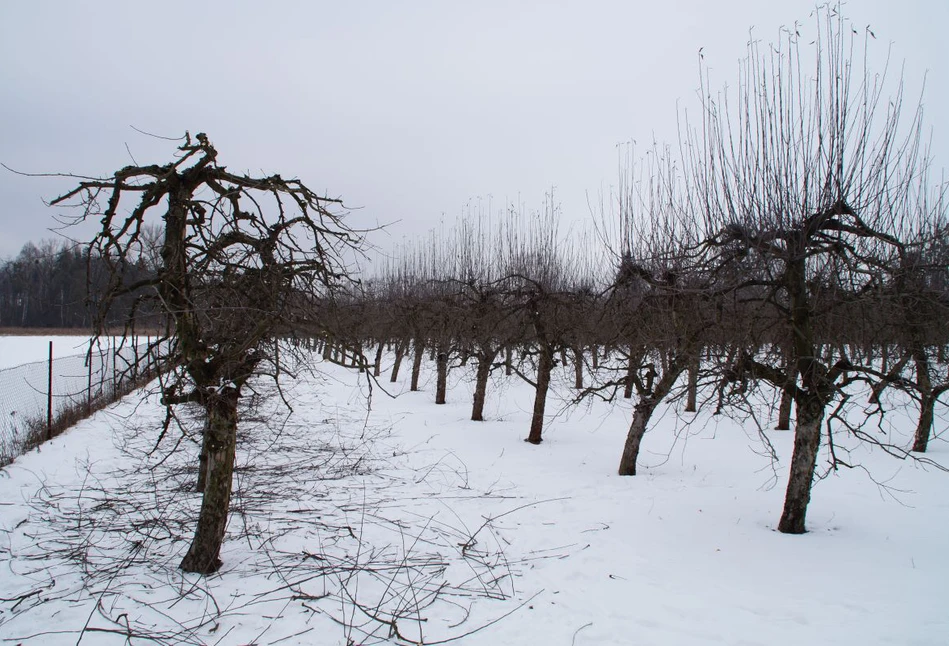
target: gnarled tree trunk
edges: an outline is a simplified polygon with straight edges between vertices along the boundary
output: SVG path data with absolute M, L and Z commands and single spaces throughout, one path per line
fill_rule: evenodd
M 183 571 L 207 574 L 215 572 L 221 565 L 220 552 L 224 539 L 228 518 L 236 449 L 237 414 L 238 392 L 234 389 L 228 388 L 208 398 L 204 406 L 208 415 L 206 434 L 207 456 L 207 474 L 199 519 L 194 539 L 180 566 Z

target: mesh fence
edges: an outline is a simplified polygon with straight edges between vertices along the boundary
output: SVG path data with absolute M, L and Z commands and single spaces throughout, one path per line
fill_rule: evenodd
M 98 408 L 116 400 L 140 384 L 156 375 L 162 359 L 155 344 L 143 343 L 137 345 L 93 346 L 87 353 L 34 362 L 0 370 L 0 466 L 7 464 L 18 456 L 61 431 Z

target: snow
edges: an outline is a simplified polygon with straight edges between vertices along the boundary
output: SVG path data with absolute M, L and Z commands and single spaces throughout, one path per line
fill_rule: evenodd
M 87 643 L 126 643 L 126 633 L 162 643 L 315 644 L 430 643 L 466 634 L 463 644 L 944 644 L 949 642 L 949 552 L 944 548 L 949 522 L 946 475 L 931 465 L 886 456 L 882 451 L 840 439 L 856 469 L 831 474 L 816 485 L 808 515 L 809 534 L 791 537 L 776 532 L 793 438 L 792 433 L 767 431 L 781 462 L 773 467 L 752 422 L 677 412 L 678 403 L 661 408 L 643 443 L 639 476 L 623 478 L 614 475 L 632 410 L 630 400 L 569 405 L 571 374 L 558 375 L 543 445 L 525 444 L 532 400 L 530 386 L 498 375 L 489 387 L 486 422 L 469 422 L 472 371 L 452 370 L 448 405 L 433 404 L 434 377 L 425 371 L 422 392 L 408 393 L 404 373 L 393 400 L 382 393 L 388 379 L 373 387 L 370 412 L 366 411 L 367 381 L 355 372 L 322 362 L 317 372 L 284 384 L 292 414 L 272 396 L 257 403 L 242 425 L 234 506 L 220 573 L 203 578 L 178 571 L 201 499 L 190 490 L 196 459 L 195 443 L 172 431 L 158 442 L 163 413 L 155 395 L 134 394 L 0 471 L 0 639 L 23 643 L 64 644 Z M 913 410 L 895 410 L 888 436 L 907 446 L 913 426 Z M 935 439 L 929 458 L 949 465 L 948 443 Z M 407 642 L 390 637 L 390 627 L 368 618 L 359 606 L 379 619 L 392 618 Z
M 13 335 L 0 335 L 0 369 L 7 368 L 31 362 L 47 360 L 49 355 L 49 342 L 52 341 L 54 358 L 83 354 L 88 350 L 89 336 L 67 336 L 61 335 L 39 336 Z

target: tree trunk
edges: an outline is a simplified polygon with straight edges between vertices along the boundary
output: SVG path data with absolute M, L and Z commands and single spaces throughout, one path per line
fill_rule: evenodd
M 207 479 L 208 451 L 209 419 L 206 418 L 202 434 L 202 442 L 199 457 L 199 464 L 198 475 L 195 490 L 200 493 L 204 492 Z
M 217 571 L 221 565 L 220 552 L 224 539 L 229 512 L 236 448 L 237 410 L 238 394 L 236 390 L 227 389 L 212 397 L 205 405 L 208 417 L 207 436 L 207 476 L 197 528 L 193 541 L 180 566 L 183 571 L 207 574 Z
M 534 406 L 529 436 L 526 441 L 535 445 L 541 443 L 547 394 L 549 389 L 550 377 L 554 361 L 554 352 L 552 348 L 541 346 L 539 354 L 539 362 L 537 372 Z
M 351 367 L 358 368 L 358 372 L 365 372 L 366 364 L 363 354 L 362 343 L 357 343 L 353 348 L 353 353 Z
M 628 399 L 632 397 L 634 382 L 635 362 L 633 354 L 630 349 L 630 354 L 628 358 L 624 392 L 624 398 Z
M 698 357 L 689 360 L 688 372 L 687 393 L 686 404 L 683 412 L 697 412 L 697 394 L 700 365 Z
M 790 419 L 794 398 L 792 392 L 787 389 L 782 389 L 777 421 L 775 430 L 790 430 Z M 787 375 L 787 380 L 786 387 L 790 388 L 796 385 L 798 380 L 798 367 L 794 355 L 794 340 L 792 339 L 790 345 L 784 346 L 785 366 L 785 371 Z
M 917 372 L 917 386 L 920 392 L 920 413 L 912 450 L 916 452 L 926 452 L 933 422 L 935 401 L 930 375 L 928 357 L 922 348 L 917 348 L 913 354 Z
M 380 341 L 376 353 L 374 360 L 373 375 L 375 377 L 379 377 L 381 373 L 381 362 L 385 346 L 385 341 Z
M 487 383 L 491 372 L 491 365 L 497 353 L 479 351 L 477 354 L 478 365 L 476 373 L 476 383 L 474 392 L 471 421 L 483 421 L 483 411 L 485 403 Z
M 424 344 L 420 340 L 416 339 L 414 350 L 410 390 L 414 392 L 419 390 L 420 369 L 424 356 Z
M 628 433 L 621 459 L 618 472 L 619 476 L 635 476 L 638 455 L 643 437 L 652 414 L 658 402 L 651 397 L 645 397 L 638 402 L 634 408 L 634 415 Z
M 439 348 L 436 357 L 437 372 L 436 393 L 435 404 L 446 404 L 446 399 L 448 364 L 448 353 L 443 348 Z
M 634 416 L 628 433 L 619 467 L 618 474 L 622 476 L 636 476 L 636 465 L 642 439 L 652 415 L 658 405 L 671 391 L 682 372 L 685 368 L 678 361 L 671 361 L 664 371 L 663 375 L 650 395 L 643 396 L 634 408 Z
M 505 349 L 505 376 L 511 376 L 513 373 L 513 360 L 512 356 L 513 352 L 511 346 L 507 346 Z
M 790 430 L 790 418 L 793 401 L 793 395 L 786 390 L 782 390 L 777 422 L 776 426 L 776 430 Z
M 591 354 L 592 368 L 595 372 L 599 367 L 599 347 L 595 344 L 591 346 Z
M 805 519 L 821 436 L 821 428 L 824 412 L 824 406 L 819 396 L 806 392 L 797 403 L 797 418 L 794 447 L 783 511 L 778 527 L 779 532 L 793 534 L 805 534 Z
M 583 352 L 580 347 L 573 348 L 574 362 L 574 371 L 575 383 L 574 385 L 576 389 L 583 389 Z
M 912 451 L 923 453 L 927 451 L 928 445 L 928 440 L 930 436 L 934 418 L 935 399 L 931 396 L 921 396 L 921 406 L 919 419 L 914 439 Z
M 397 380 L 399 371 L 404 354 L 406 344 L 400 341 L 396 347 L 396 354 L 390 378 L 390 382 L 395 383 Z
M 811 305 L 808 299 L 808 291 L 806 279 L 806 255 L 798 249 L 796 257 L 788 263 L 785 278 L 790 304 L 792 341 L 788 358 L 788 373 L 796 372 L 800 377 L 802 391 L 796 397 L 796 423 L 793 453 L 782 515 L 777 529 L 782 533 L 801 534 L 806 531 L 805 520 L 821 437 L 821 426 L 824 414 L 824 402 L 820 392 L 828 385 L 824 381 L 824 369 L 815 358 L 817 354 L 814 342 Z

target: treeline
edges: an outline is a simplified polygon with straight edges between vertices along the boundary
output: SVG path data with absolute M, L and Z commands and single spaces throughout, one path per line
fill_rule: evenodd
M 98 303 L 108 286 L 109 264 L 101 256 L 90 252 L 88 247 L 66 240 L 44 240 L 37 244 L 28 242 L 14 259 L 0 264 L 0 327 L 55 328 L 90 329 L 100 312 Z M 119 304 L 106 313 L 108 326 L 123 326 L 136 300 L 136 293 L 130 293 L 121 297 Z M 123 270 L 136 280 L 146 279 L 154 274 L 153 266 L 144 254 L 134 265 Z M 141 321 L 144 325 L 157 323 L 157 319 L 142 311 Z

